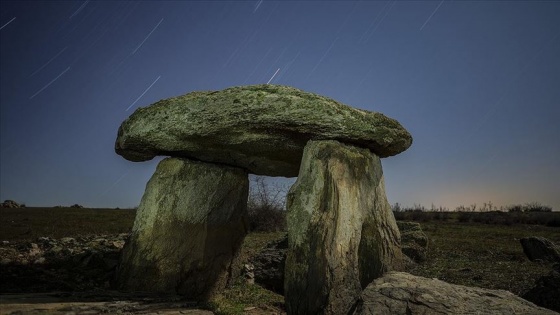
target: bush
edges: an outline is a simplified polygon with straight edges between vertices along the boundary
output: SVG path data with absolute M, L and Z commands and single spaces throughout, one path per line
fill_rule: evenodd
M 540 204 L 541 203 L 535 202 L 531 202 L 533 203 L 527 203 L 524 208 L 526 212 L 552 212 L 552 208 L 548 206 Z
M 249 231 L 269 232 L 282 231 L 286 230 L 286 218 L 285 203 L 286 187 L 277 185 L 273 186 L 268 185 L 263 177 L 256 177 L 253 184 L 250 189 L 248 204 Z
M 516 213 L 523 212 L 524 210 L 523 206 L 521 205 L 511 205 L 506 208 L 508 212 L 512 213 Z

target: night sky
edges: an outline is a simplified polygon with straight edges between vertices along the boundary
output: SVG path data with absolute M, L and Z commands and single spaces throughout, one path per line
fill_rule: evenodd
M 76 1 L 58 2 L 2 1 L 0 13 L 1 58 L 0 167 L 0 197 L 36 206 L 81 204 L 88 207 L 130 207 L 138 205 L 146 184 L 160 159 L 139 163 L 128 162 L 113 152 L 119 124 L 136 109 L 163 99 L 200 90 L 219 90 L 234 86 L 266 83 L 287 85 L 330 97 L 357 108 L 381 112 L 399 121 L 415 137 L 411 148 L 398 156 L 382 159 L 390 204 L 456 207 L 489 202 L 499 206 L 536 201 L 560 209 L 560 1 L 277 1 L 176 1 L 172 2 Z M 280 183 L 292 183 L 283 178 Z

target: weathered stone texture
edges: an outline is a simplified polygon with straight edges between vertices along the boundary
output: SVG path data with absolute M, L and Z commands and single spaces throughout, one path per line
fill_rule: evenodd
M 489 315 L 500 314 L 559 314 L 550 310 L 539 307 L 507 291 L 487 289 L 450 284 L 436 279 L 431 279 L 415 276 L 402 272 L 390 272 L 373 282 L 363 291 L 361 299 L 353 315 L 358 315 L 427 314 L 485 314 Z
M 287 195 L 289 248 L 286 260 L 285 281 L 285 294 L 288 314 L 347 314 L 357 301 L 363 289 L 373 280 L 387 271 L 400 268 L 402 261 L 399 232 L 385 194 L 382 170 L 379 158 L 368 150 L 342 144 L 336 141 L 310 141 L 305 148 L 298 179 Z
M 551 241 L 543 237 L 533 237 L 535 236 L 519 239 L 524 251 L 529 260 L 534 261 L 538 260 L 555 263 L 560 263 L 560 248 Z
M 115 146 L 116 152 L 131 161 L 148 161 L 157 155 L 185 157 L 203 161 L 221 163 L 243 168 L 252 173 L 261 175 L 293 177 L 297 176 L 304 147 L 309 139 L 332 139 L 370 149 L 381 157 L 395 155 L 407 149 L 412 144 L 412 137 L 398 122 L 379 113 L 356 109 L 325 97 L 290 87 L 275 85 L 256 85 L 230 88 L 221 91 L 205 92 L 194 92 L 181 96 L 160 101 L 150 106 L 138 109 L 120 126 Z
M 136 216 L 132 234 L 125 246 L 118 273 L 118 285 L 123 289 L 135 291 L 174 292 L 193 298 L 203 300 L 224 287 L 230 274 L 230 270 L 239 248 L 247 232 L 247 216 L 248 176 L 244 170 L 183 159 L 168 158 L 160 162 L 154 174 L 148 183 Z
M 405 255 L 415 262 L 418 263 L 425 261 L 427 256 L 428 239 L 425 233 L 423 232 L 420 224 L 415 222 L 409 222 L 397 221 L 397 225 L 399 229 L 401 237 L 401 249 L 404 255 Z

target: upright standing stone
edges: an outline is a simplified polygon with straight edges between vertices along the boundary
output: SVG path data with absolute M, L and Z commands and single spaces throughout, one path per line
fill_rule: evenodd
M 247 231 L 247 218 L 248 174 L 242 169 L 177 158 L 167 158 L 160 162 L 154 174 L 148 183 L 136 216 L 132 234 L 124 249 L 117 277 L 117 284 L 121 289 L 137 291 L 166 292 L 176 292 L 190 298 L 205 299 L 225 286 L 231 271 L 231 267 Z
M 286 261 L 285 280 L 285 295 L 288 314 L 347 314 L 358 301 L 362 290 L 373 280 L 387 271 L 400 268 L 402 263 L 399 232 L 385 194 L 383 177 L 380 159 L 368 150 L 340 143 L 336 141 L 309 141 L 304 150 L 299 176 L 287 195 L 289 248 Z

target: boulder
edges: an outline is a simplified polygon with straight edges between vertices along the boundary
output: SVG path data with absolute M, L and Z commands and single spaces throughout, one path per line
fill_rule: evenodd
M 401 237 L 401 248 L 403 253 L 413 261 L 418 263 L 422 262 L 426 260 L 426 256 L 428 241 L 426 234 L 422 231 L 420 223 L 412 222 L 397 221 L 397 225 L 399 229 Z
M 284 291 L 284 277 L 285 263 L 288 246 L 288 240 L 287 236 L 281 239 L 273 241 L 267 244 L 264 249 L 259 252 L 256 256 L 251 258 L 251 261 L 254 267 L 255 282 L 259 284 L 265 288 L 282 295 Z
M 407 149 L 412 143 L 411 135 L 395 120 L 387 117 L 380 113 L 356 109 L 331 99 L 287 86 L 273 85 L 256 85 L 230 88 L 220 91 L 194 92 L 181 96 L 162 100 L 150 106 L 138 109 L 120 125 L 114 151 L 131 161 L 147 161 L 158 155 L 181 157 L 239 167 L 258 175 L 297 177 L 304 147 L 308 140 L 331 139 L 369 149 L 381 158 L 395 155 Z
M 537 306 L 532 303 L 521 298 L 508 291 L 487 289 L 450 284 L 436 279 L 431 279 L 415 276 L 402 272 L 388 272 L 382 277 L 375 280 L 364 290 L 353 314 L 357 315 L 392 314 L 493 314 L 557 314 L 557 313 Z
M 529 237 L 520 239 L 520 242 L 523 248 L 525 255 L 532 261 L 540 260 L 546 262 L 556 263 L 560 263 L 560 249 L 551 241 L 543 237 Z
M 560 312 L 560 269 L 553 270 L 547 275 L 543 276 L 536 281 L 536 285 L 530 290 L 523 295 L 523 298 L 534 303 L 539 306 L 547 308 L 555 311 Z
M 188 298 L 203 300 L 210 298 L 216 291 L 224 288 L 231 275 L 238 251 L 247 232 L 247 218 L 248 174 L 242 169 L 177 158 L 168 158 L 161 161 L 147 185 L 138 210 L 131 235 L 124 248 L 117 274 L 117 288 L 129 291 L 170 292 L 180 294 Z
M 311 141 L 306 145 L 298 178 L 287 195 L 288 249 L 285 272 L 285 297 L 288 314 L 347 314 L 359 299 L 362 290 L 373 280 L 387 271 L 401 268 L 402 262 L 399 232 L 389 204 L 386 199 L 382 169 L 379 157 L 366 149 L 356 147 L 332 141 Z
M 21 204 L 20 204 L 16 202 L 13 200 L 5 200 L 4 202 L 0 204 L 0 208 L 23 208 L 26 206 Z

